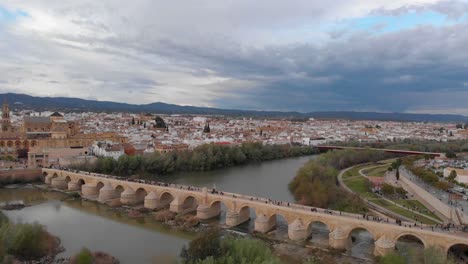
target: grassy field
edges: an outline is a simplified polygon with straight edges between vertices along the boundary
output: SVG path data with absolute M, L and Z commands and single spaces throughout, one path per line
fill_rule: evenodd
M 382 199 L 375 199 L 370 201 L 400 215 L 404 216 L 410 219 L 416 219 L 416 218 L 421 222 L 425 224 L 437 224 L 437 222 L 412 212 L 403 208 L 398 207 L 398 206 L 386 201 Z
M 359 170 L 368 166 L 376 166 L 374 165 L 365 165 L 363 166 L 358 166 L 348 171 L 347 178 L 343 177 L 343 181 L 346 186 L 350 188 L 353 192 L 358 194 L 362 197 L 367 199 L 393 212 L 411 219 L 415 219 L 416 216 L 419 222 L 420 221 L 426 224 L 436 224 L 436 222 L 432 220 L 415 213 L 410 210 L 403 208 L 384 200 L 374 193 L 369 191 L 368 186 L 368 181 L 364 176 L 359 176 L 358 172 Z M 418 201 L 414 200 L 406 200 L 400 199 L 395 201 L 397 203 L 401 205 L 405 206 L 409 208 L 418 207 L 422 214 L 423 214 L 438 220 L 441 219 L 431 212 L 422 204 Z M 369 170 L 372 174 L 377 173 L 384 167 L 386 171 L 387 165 L 374 168 L 370 168 Z
M 361 176 L 358 177 L 345 180 L 344 179 L 344 183 L 354 192 L 359 194 L 364 197 L 369 199 L 372 198 L 379 198 L 377 195 L 369 191 L 366 184 L 368 180 L 365 178 Z
M 343 174 L 342 178 L 344 179 L 356 176 L 359 176 L 359 170 L 368 166 L 370 165 L 358 165 L 350 169 Z
M 414 208 L 414 207 L 418 208 L 421 213 L 429 216 L 438 220 L 442 221 L 437 215 L 433 213 L 426 207 L 420 202 L 416 200 L 411 200 L 397 199 L 399 200 L 395 200 L 395 202 L 401 205 L 408 206 L 406 207 Z
M 378 177 L 383 177 L 387 171 L 389 165 L 382 165 L 384 166 L 380 166 L 367 169 L 363 170 L 363 173 L 367 175 L 367 176 Z

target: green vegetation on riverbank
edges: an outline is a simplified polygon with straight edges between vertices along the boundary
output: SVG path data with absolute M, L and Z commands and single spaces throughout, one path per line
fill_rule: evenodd
M 437 224 L 437 222 L 418 214 L 404 208 L 398 206 L 394 204 L 383 199 L 374 199 L 370 201 L 388 210 L 410 219 L 416 220 L 425 224 L 429 224 L 432 225 Z
M 382 264 L 411 264 L 415 263 L 428 264 L 454 264 L 457 262 L 449 258 L 447 258 L 444 252 L 436 248 L 431 247 L 424 249 L 417 248 L 411 247 L 399 247 L 398 251 L 390 253 L 385 256 L 378 259 L 377 263 Z
M 4 214 L 0 210 L 0 262 L 4 263 L 13 260 L 13 258 L 25 261 L 38 259 L 54 252 L 59 245 L 59 241 L 51 235 L 40 225 L 36 223 L 32 224 L 16 224 L 10 223 Z
M 408 150 L 415 151 L 432 152 L 445 153 L 450 151 L 455 152 L 463 152 L 468 151 L 468 139 L 457 140 L 453 140 L 446 142 L 440 142 L 433 140 L 406 139 L 401 140 L 389 141 L 368 142 L 348 141 L 340 142 L 336 142 L 332 144 L 334 145 L 354 147 L 386 148 L 391 149 Z
M 245 264 L 255 263 L 262 264 L 269 264 L 282 263 L 280 259 L 273 255 L 273 254 L 269 247 L 262 242 L 258 240 L 246 238 L 240 238 L 229 236 L 222 237 L 219 231 L 215 230 L 210 230 L 198 236 L 197 238 L 190 242 L 188 248 L 183 248 L 180 255 L 184 263 L 189 264 L 230 264 L 228 263 Z
M 177 151 L 163 154 L 157 153 L 141 156 L 123 156 L 116 160 L 112 158 L 99 158 L 95 164 L 85 164 L 73 166 L 74 169 L 86 170 L 100 173 L 124 176 L 130 176 L 134 175 L 143 176 L 166 175 L 177 172 L 202 171 L 206 171 L 257 162 L 315 154 L 315 150 L 310 147 L 286 145 L 264 145 L 260 143 L 244 143 L 238 146 L 230 146 L 211 144 L 207 144 L 197 147 L 191 151 Z
M 306 163 L 299 171 L 296 176 L 289 184 L 289 188 L 297 201 L 302 204 L 325 208 L 357 213 L 362 213 L 367 211 L 366 205 L 357 195 L 353 195 L 339 190 L 337 179 L 340 170 L 358 164 L 383 160 L 393 157 L 395 155 L 379 151 L 367 150 L 353 151 L 355 150 L 339 150 L 337 151 L 332 151 L 322 154 L 317 158 Z
M 388 170 L 388 164 L 384 164 L 386 165 L 372 167 L 364 170 L 363 169 L 363 173 L 370 177 L 383 177 Z

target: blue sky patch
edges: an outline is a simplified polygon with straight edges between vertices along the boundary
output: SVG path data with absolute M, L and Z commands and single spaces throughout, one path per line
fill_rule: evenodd
M 19 18 L 22 17 L 26 17 L 29 15 L 25 12 L 20 10 L 14 10 L 14 11 L 4 8 L 6 7 L 0 6 L 0 23 L 6 23 L 13 22 Z

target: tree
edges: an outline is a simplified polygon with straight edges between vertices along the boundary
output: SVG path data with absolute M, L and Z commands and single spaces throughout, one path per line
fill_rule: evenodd
M 208 122 L 207 124 L 205 124 L 204 128 L 203 133 L 210 133 L 211 130 Z
M 76 257 L 76 264 L 92 264 L 93 262 L 93 256 L 89 249 L 85 248 L 83 248 L 78 254 Z
M 195 263 L 204 260 L 209 257 L 213 257 L 216 258 L 220 256 L 222 252 L 221 249 L 221 242 L 220 233 L 218 229 L 212 229 L 203 233 L 190 242 L 188 249 L 183 248 L 180 256 L 184 258 L 185 263 Z
M 452 170 L 449 175 L 447 179 L 448 181 L 453 182 L 457 176 L 457 174 L 455 170 Z
M 456 153 L 452 150 L 448 150 L 445 154 L 447 158 L 455 158 L 457 157 Z
M 134 125 L 135 125 L 135 118 L 133 116 L 132 119 L 131 124 Z
M 395 188 L 389 184 L 385 183 L 384 183 L 381 188 L 381 192 L 386 196 L 391 196 L 395 194 Z
M 166 129 L 167 127 L 166 123 L 164 121 L 161 117 L 157 116 L 155 119 L 156 125 L 155 123 L 155 128 L 162 128 Z
M 180 255 L 184 263 L 190 264 L 194 263 L 201 264 L 226 264 L 230 263 L 243 264 L 257 263 L 258 264 L 278 264 L 282 262 L 272 253 L 269 247 L 262 242 L 261 241 L 249 238 L 236 238 L 228 235 L 222 238 L 218 230 L 210 230 L 206 233 L 202 234 L 189 244 L 188 248 L 184 247 L 181 252 Z

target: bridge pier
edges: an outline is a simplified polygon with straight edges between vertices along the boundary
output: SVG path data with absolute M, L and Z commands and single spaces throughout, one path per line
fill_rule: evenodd
M 83 184 L 81 188 L 83 197 L 88 198 L 94 198 L 99 195 L 99 191 L 97 185 L 93 184 Z
M 77 181 L 72 181 L 68 182 L 68 190 L 73 191 L 80 191 L 81 187 L 80 183 Z
M 233 211 L 228 211 L 226 214 L 226 224 L 228 227 L 232 227 L 237 226 L 250 220 L 250 211 L 246 211 L 249 213 L 241 213 Z
M 295 219 L 294 222 L 288 225 L 288 238 L 294 241 L 305 241 L 310 235 L 310 231 L 308 227 L 304 225 L 302 221 L 299 219 Z
M 171 203 L 170 201 L 170 205 L 169 210 L 172 212 L 177 213 L 181 213 L 183 210 L 183 202 L 180 202 L 178 198 L 174 199 Z
M 47 175 L 45 178 L 45 184 L 50 185 L 51 185 L 51 182 L 54 177 L 55 176 L 53 175 Z M 55 175 L 56 178 L 58 176 L 56 175 Z
M 384 256 L 394 251 L 395 249 L 395 242 L 389 239 L 385 236 L 381 236 L 376 242 L 375 240 L 374 255 L 377 256 Z
M 157 194 L 154 192 L 150 192 L 146 197 L 145 195 L 144 202 L 144 207 L 152 210 L 158 208 L 159 204 L 160 204 L 159 201 Z
M 329 244 L 331 248 L 337 249 L 346 250 L 348 246 L 349 242 L 348 236 L 340 227 L 336 228 L 331 232 L 329 234 Z
M 211 207 L 208 205 L 199 205 L 197 209 L 197 218 L 204 220 L 210 219 L 219 216 L 221 213 L 221 207 L 220 203 L 215 203 L 217 204 L 213 204 Z
M 98 201 L 102 203 L 104 203 L 109 200 L 111 200 L 117 198 L 117 195 L 112 186 L 110 183 L 106 183 L 99 191 Z
M 272 217 L 268 218 L 265 214 L 261 214 L 257 216 L 255 220 L 255 226 L 254 230 L 261 233 L 266 233 L 270 231 L 276 227 L 276 217 Z
M 61 189 L 59 190 L 64 190 L 68 188 L 68 185 L 65 179 L 66 178 L 60 177 L 56 177 L 51 180 L 51 186 L 54 188 Z
M 138 203 L 137 199 L 136 192 L 129 188 L 127 188 L 121 193 L 120 200 L 123 205 L 134 205 Z

